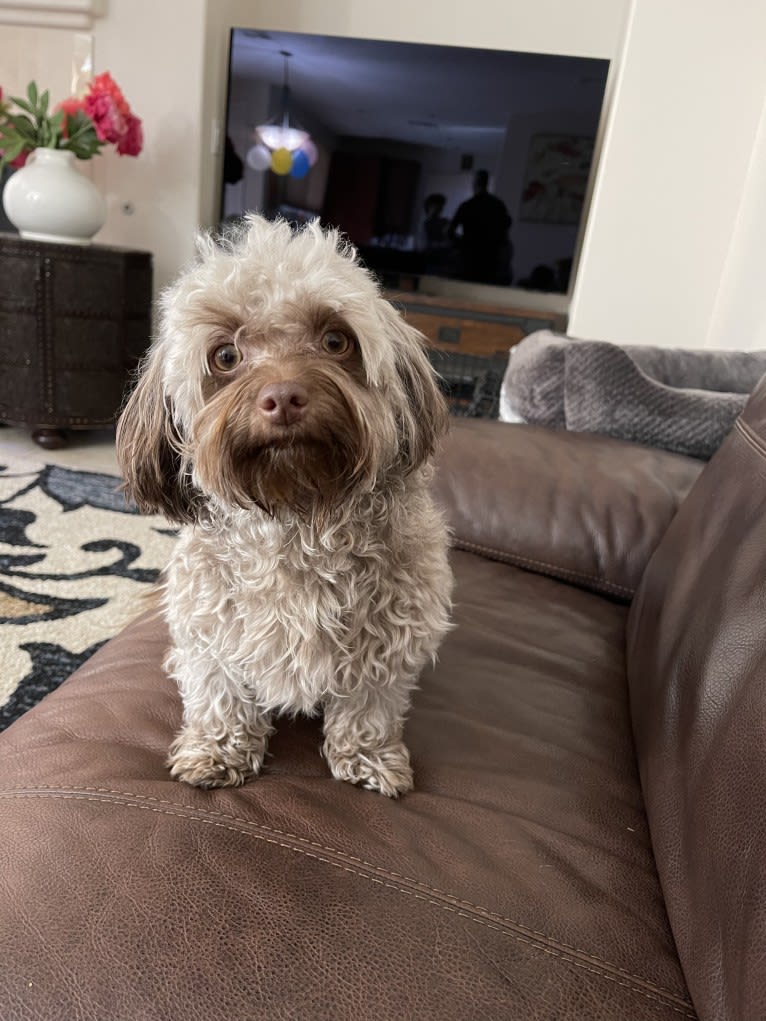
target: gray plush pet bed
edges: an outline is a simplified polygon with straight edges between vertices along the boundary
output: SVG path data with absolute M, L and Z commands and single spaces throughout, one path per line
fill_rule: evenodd
M 616 345 L 604 342 L 574 340 L 548 331 L 537 331 L 513 348 L 501 389 L 499 418 L 506 421 L 520 421 L 573 431 L 596 432 L 705 459 L 711 457 L 732 426 L 766 368 L 766 352 L 711 351 Z

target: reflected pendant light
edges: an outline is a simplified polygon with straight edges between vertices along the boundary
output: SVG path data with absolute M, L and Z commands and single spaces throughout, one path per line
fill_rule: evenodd
M 291 153 L 298 149 L 309 140 L 308 132 L 290 126 L 289 117 L 288 61 L 291 54 L 283 49 L 280 54 L 284 57 L 284 72 L 281 103 L 281 118 L 276 118 L 256 128 L 256 134 L 260 142 L 273 153 L 282 150 L 286 150 Z

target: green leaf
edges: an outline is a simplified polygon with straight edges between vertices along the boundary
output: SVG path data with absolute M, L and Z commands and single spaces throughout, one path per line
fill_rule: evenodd
M 25 100 L 19 97 L 10 97 L 10 101 L 21 109 L 27 112 L 33 116 L 36 116 L 36 109 Z
M 53 147 L 58 148 L 60 147 L 59 142 L 63 132 L 61 118 L 49 118 L 49 125 L 52 142 Z
M 74 116 L 68 114 L 67 123 L 68 147 L 74 151 L 87 150 L 91 156 L 100 150 L 104 143 L 100 141 L 90 118 L 78 109 Z
M 36 83 L 33 81 L 28 84 L 27 94 L 31 105 L 36 108 L 38 103 L 38 92 Z
M 92 122 L 79 110 L 73 114 L 69 113 L 66 115 L 67 121 L 67 132 L 70 138 L 92 127 Z
M 5 164 L 9 163 L 18 157 L 24 150 L 26 148 L 22 140 L 2 150 L 4 151 L 0 163 Z
M 98 137 L 93 124 L 89 117 L 81 111 L 77 111 L 74 116 L 67 115 L 67 138 L 61 140 L 61 147 L 70 150 L 80 159 L 87 159 L 99 153 L 104 144 Z
M 46 90 L 40 98 L 39 105 L 39 112 L 42 117 L 46 116 L 49 102 L 49 90 Z
M 9 115 L 7 120 L 17 132 L 25 137 L 32 139 L 36 137 L 37 131 L 36 126 L 26 117 L 22 115 Z

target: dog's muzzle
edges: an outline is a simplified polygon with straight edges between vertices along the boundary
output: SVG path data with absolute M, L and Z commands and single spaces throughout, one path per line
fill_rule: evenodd
M 254 374 L 234 387 L 221 392 L 203 409 L 195 424 L 196 441 L 195 475 L 203 490 L 214 493 L 226 501 L 243 507 L 255 504 L 272 513 L 283 507 L 304 513 L 338 505 L 355 485 L 369 483 L 373 473 L 376 451 L 372 439 L 343 376 L 336 378 L 330 373 L 306 371 L 301 378 L 259 378 Z

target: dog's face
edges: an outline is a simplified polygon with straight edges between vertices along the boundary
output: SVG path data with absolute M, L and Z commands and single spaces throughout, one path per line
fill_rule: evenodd
M 207 237 L 199 239 L 199 262 L 162 296 L 160 334 L 150 351 L 138 383 L 118 423 L 117 449 L 128 493 L 144 511 L 163 512 L 176 521 L 193 521 L 208 498 L 241 507 L 258 506 L 274 515 L 285 509 L 304 515 L 327 515 L 357 488 L 371 490 L 413 470 L 431 457 L 438 436 L 446 427 L 446 408 L 424 350 L 423 340 L 381 296 L 377 284 L 356 261 L 353 250 L 339 246 L 337 235 L 313 224 L 294 234 L 287 224 L 251 217 L 240 237 L 219 246 Z

